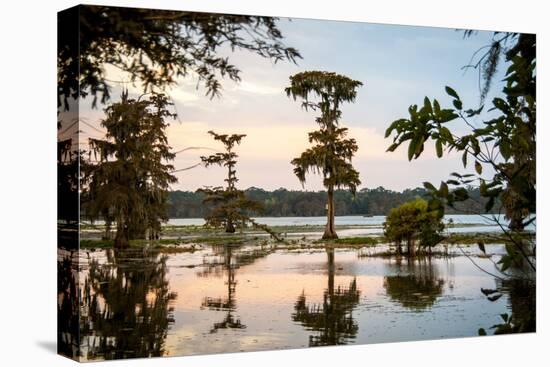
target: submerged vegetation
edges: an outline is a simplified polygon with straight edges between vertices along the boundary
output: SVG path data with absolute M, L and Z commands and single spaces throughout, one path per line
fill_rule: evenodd
M 405 242 L 407 247 L 407 254 L 412 257 L 416 256 L 417 251 L 427 249 L 431 252 L 431 248 L 443 240 L 442 232 L 444 228 L 443 218 L 439 212 L 429 209 L 426 201 L 422 199 L 416 199 L 391 210 L 384 223 L 384 233 L 386 237 L 396 245 L 398 255 L 402 253 L 402 243 Z

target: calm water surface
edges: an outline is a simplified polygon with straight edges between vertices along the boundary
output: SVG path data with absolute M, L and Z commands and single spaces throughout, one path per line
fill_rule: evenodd
M 66 305 L 60 292 L 61 310 L 69 313 L 78 307 L 80 314 L 71 325 L 80 324 L 81 336 L 79 343 L 85 360 L 250 351 L 330 345 L 358 344 L 475 336 L 481 327 L 486 328 L 500 322 L 500 314 L 511 311 L 513 292 L 505 293 L 496 302 L 489 302 L 479 288 L 496 288 L 496 279 L 478 270 L 465 256 L 425 259 L 412 261 L 360 256 L 362 251 L 340 250 L 276 251 L 270 248 L 214 246 L 196 252 L 165 255 L 150 250 L 102 251 L 72 253 L 73 262 L 78 255 L 81 272 L 73 281 L 79 284 L 81 295 L 80 305 Z M 476 258 L 478 264 L 489 269 L 494 269 L 490 259 Z M 502 252 L 502 247 L 495 245 L 489 247 L 495 261 Z M 59 264 L 69 270 L 69 260 Z M 64 252 L 59 258 L 68 257 Z
M 381 235 L 383 232 L 383 224 L 385 220 L 386 216 L 374 216 L 370 217 L 358 216 L 335 216 L 335 222 L 337 226 L 357 226 L 360 228 L 339 229 L 338 233 L 341 237 L 345 237 L 363 235 Z M 445 215 L 444 220 L 448 223 L 451 219 L 453 223 L 459 226 L 447 228 L 449 233 L 479 233 L 500 232 L 501 229 L 491 218 L 478 215 Z M 326 223 L 326 216 L 320 216 L 318 217 L 259 217 L 254 219 L 259 223 L 270 226 L 324 226 Z M 201 218 L 170 218 L 167 225 L 204 225 L 205 221 Z M 312 231 L 306 231 L 298 233 L 292 233 L 295 235 L 320 236 L 318 232 Z M 507 222 L 503 215 L 496 215 L 496 218 L 503 224 Z M 536 228 L 533 222 L 525 229 L 534 231 Z

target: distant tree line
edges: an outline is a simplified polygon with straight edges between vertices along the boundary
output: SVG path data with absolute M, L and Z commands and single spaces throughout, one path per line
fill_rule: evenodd
M 334 194 L 335 208 L 335 214 L 340 216 L 345 215 L 387 215 L 392 208 L 397 207 L 406 202 L 420 198 L 429 198 L 429 192 L 423 188 L 407 189 L 401 192 L 389 190 L 382 187 L 371 189 L 367 188 L 357 191 L 355 198 L 348 190 L 335 190 Z M 326 216 L 326 191 L 295 191 L 282 188 L 272 191 L 267 191 L 260 188 L 250 187 L 244 191 L 247 198 L 261 203 L 264 208 L 261 212 L 261 216 L 283 217 L 288 216 Z M 208 209 L 203 203 L 204 194 L 200 192 L 180 191 L 169 191 L 168 204 L 168 214 L 170 218 L 195 218 L 204 217 Z M 471 199 L 458 203 L 446 209 L 446 214 L 476 214 L 485 213 L 486 199 L 480 197 L 479 188 L 469 187 L 468 192 Z M 498 204 L 492 212 L 497 212 Z

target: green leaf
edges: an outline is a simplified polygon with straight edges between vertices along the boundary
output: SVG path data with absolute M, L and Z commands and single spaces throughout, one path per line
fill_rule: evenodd
M 424 108 L 430 115 L 433 111 L 432 108 L 431 103 L 428 97 L 426 96 L 424 99 Z
M 481 336 L 486 336 L 487 334 L 484 328 L 479 328 L 478 331 L 478 335 Z
M 443 154 L 443 148 L 441 140 L 437 140 L 436 143 L 436 151 L 438 158 L 441 158 Z
M 444 123 L 455 119 L 459 116 L 452 111 L 454 110 L 448 109 L 444 109 L 443 111 L 442 109 L 439 115 L 439 122 Z
M 442 197 L 447 197 L 449 193 L 448 185 L 444 182 L 441 182 L 441 183 L 440 187 L 439 192 Z
M 409 144 L 408 151 L 408 160 L 411 161 L 414 156 L 416 149 L 416 144 L 418 140 L 417 139 L 413 139 Z
M 445 89 L 446 93 L 452 97 L 456 99 L 460 99 L 455 90 L 452 88 L 448 86 L 446 86 Z
M 494 289 L 487 289 L 481 288 L 481 292 L 486 296 L 489 296 L 490 295 L 498 292 L 498 290 Z
M 465 151 L 462 156 L 462 162 L 464 167 L 468 166 L 467 165 L 467 157 L 468 151 Z
M 423 184 L 426 189 L 432 191 L 436 191 L 436 189 L 434 185 L 429 182 L 424 182 Z
M 439 102 L 435 99 L 434 98 L 433 105 L 433 109 L 436 115 L 439 115 L 441 110 Z
M 452 141 L 452 134 L 449 129 L 445 127 L 441 127 L 440 129 L 440 133 L 441 137 L 447 141 Z
M 475 163 L 475 168 L 476 172 L 480 175 L 482 174 L 482 166 L 479 161 L 476 160 Z
M 500 270 L 501 272 L 505 272 L 511 265 L 511 259 L 508 255 L 504 255 L 498 263 L 501 264 L 501 268 Z
M 388 147 L 386 151 L 391 152 L 395 151 L 395 150 L 399 145 L 398 143 L 394 143 L 392 144 Z
M 385 138 L 389 137 L 390 136 L 392 131 L 397 127 L 397 125 L 403 122 L 407 122 L 406 121 L 405 119 L 400 119 L 392 122 L 390 126 L 386 129 L 385 134 Z
M 493 197 L 491 197 L 486 204 L 485 207 L 486 212 L 489 212 L 493 207 L 495 202 L 495 198 Z
M 483 241 L 479 241 L 478 244 L 478 246 L 481 252 L 482 251 L 484 253 L 486 253 L 485 245 L 484 245 Z
M 458 188 L 453 192 L 455 196 L 455 200 L 458 201 L 464 201 L 468 199 L 469 197 L 468 191 L 465 188 L 461 187 L 462 188 Z
M 500 152 L 505 160 L 508 160 L 511 156 L 511 148 L 509 143 L 505 140 L 501 140 L 499 145 L 500 149 Z
M 494 107 L 500 110 L 504 113 L 506 114 L 509 112 L 509 108 L 508 105 L 503 99 L 499 98 L 494 98 L 493 101 Z
M 453 105 L 454 105 L 456 109 L 461 110 L 462 110 L 462 101 L 458 99 L 454 99 L 456 100 L 453 100 Z

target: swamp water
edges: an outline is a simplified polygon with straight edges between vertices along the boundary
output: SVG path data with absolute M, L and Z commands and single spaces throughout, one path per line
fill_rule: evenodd
M 373 343 L 476 336 L 479 328 L 487 328 L 502 321 L 500 314 L 513 312 L 534 312 L 518 292 L 505 292 L 498 300 L 491 302 L 480 292 L 480 288 L 494 288 L 500 286 L 493 277 L 481 271 L 465 256 L 432 257 L 413 260 L 369 256 L 365 251 L 345 249 L 287 250 L 246 246 L 237 247 L 216 245 L 190 253 L 165 254 L 145 249 L 60 252 L 58 267 L 69 276 L 60 278 L 59 309 L 69 323 L 63 325 L 59 339 L 60 348 L 66 354 L 80 353 L 82 360 L 185 355 L 264 350 L 317 346 Z M 491 258 L 478 257 L 474 247 L 467 247 L 478 265 L 491 271 L 503 250 L 498 244 L 486 248 L 493 254 Z M 66 296 L 78 289 L 80 303 Z M 79 327 L 81 331 L 79 341 L 69 338 Z M 79 273 L 73 265 L 78 259 Z

